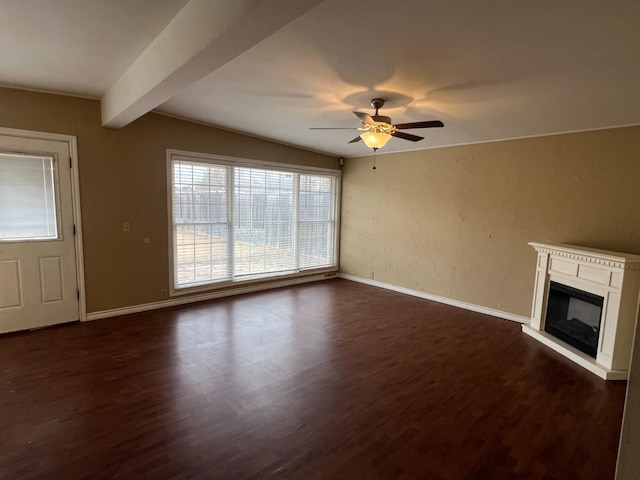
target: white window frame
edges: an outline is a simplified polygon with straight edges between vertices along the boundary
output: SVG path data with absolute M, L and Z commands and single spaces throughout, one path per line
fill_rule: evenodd
M 339 255 L 341 180 L 341 170 L 303 166 L 281 163 L 193 152 L 173 149 L 166 150 L 167 193 L 169 269 L 170 276 L 169 293 L 171 297 L 200 292 L 211 291 L 228 288 L 232 286 L 272 282 L 280 280 L 314 275 L 338 271 Z M 289 274 L 267 276 L 255 279 L 229 280 L 182 288 L 175 288 L 174 242 L 173 205 L 173 161 L 199 162 L 198 163 L 262 169 L 311 175 L 315 174 L 335 176 L 335 198 L 333 215 L 335 220 L 334 237 L 334 264 L 328 267 L 309 269 Z
M 65 239 L 61 227 L 60 197 L 59 171 L 59 160 L 57 154 L 53 154 L 45 152 L 41 152 L 31 151 L 27 152 L 21 151 L 20 152 L 0 150 L 0 154 L 19 156 L 34 158 L 44 158 L 51 159 L 52 165 L 52 185 L 53 193 L 56 236 L 42 237 L 10 238 L 0 238 L 0 243 L 21 243 L 44 242 Z

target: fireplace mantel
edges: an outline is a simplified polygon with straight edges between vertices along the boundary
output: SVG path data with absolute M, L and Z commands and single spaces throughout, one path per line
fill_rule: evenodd
M 563 244 L 556 245 L 531 242 L 529 244 L 538 252 L 531 319 L 530 325 L 523 325 L 523 331 L 592 372 L 605 379 L 627 379 L 634 330 L 638 315 L 640 291 L 640 255 L 636 255 Z M 604 297 L 604 303 L 596 358 L 595 359 L 545 332 L 544 326 L 549 285 L 551 281 Z

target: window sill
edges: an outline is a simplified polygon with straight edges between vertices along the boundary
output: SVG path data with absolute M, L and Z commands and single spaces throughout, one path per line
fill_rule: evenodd
M 264 289 L 297 284 L 307 281 L 313 281 L 335 276 L 338 271 L 338 267 L 329 267 L 320 269 L 308 270 L 285 275 L 257 278 L 230 282 L 210 283 L 209 284 L 177 289 L 172 288 L 170 292 L 170 298 L 192 295 L 195 294 L 220 293 L 223 297 L 228 291 L 228 295 L 247 293 Z

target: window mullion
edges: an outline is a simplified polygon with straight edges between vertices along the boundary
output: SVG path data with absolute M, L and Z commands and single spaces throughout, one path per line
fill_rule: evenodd
M 234 179 L 235 175 L 235 167 L 227 167 L 227 224 L 227 267 L 228 277 L 232 280 L 235 276 L 235 205 L 235 183 Z
M 299 234 L 300 230 L 299 225 L 299 207 L 300 203 L 299 199 L 300 191 L 300 174 L 295 174 L 294 176 L 293 189 L 294 187 L 293 198 L 294 206 L 293 211 L 294 215 L 293 228 L 293 253 L 295 261 L 295 265 L 294 266 L 296 271 L 300 271 L 299 246 Z
M 328 227 L 330 231 L 328 238 L 328 246 L 330 254 L 331 263 L 334 264 L 336 261 L 336 257 L 339 239 L 337 234 L 338 230 L 337 219 L 338 219 L 337 204 L 337 193 L 338 185 L 336 179 L 334 178 L 331 183 L 330 210 L 329 224 Z

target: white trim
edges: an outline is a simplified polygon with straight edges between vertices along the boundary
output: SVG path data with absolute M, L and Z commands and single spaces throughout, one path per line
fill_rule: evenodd
M 597 249 L 566 244 L 558 244 L 556 245 L 533 242 L 528 242 L 537 252 L 580 261 L 611 267 L 632 270 L 640 270 L 640 255 L 631 254 L 600 249 Z
M 531 138 L 554 137 L 558 135 L 572 135 L 575 133 L 580 133 L 597 132 L 605 130 L 613 130 L 623 128 L 640 127 L 640 123 L 628 123 L 623 125 L 614 125 L 607 127 L 602 127 L 586 128 L 579 130 L 568 130 L 560 132 L 543 133 L 539 133 L 517 137 L 498 138 L 489 140 L 479 140 L 475 142 L 452 143 L 445 145 L 435 145 L 423 148 L 410 148 L 406 149 L 382 152 L 377 152 L 378 157 L 386 155 L 415 152 L 420 152 L 424 150 L 436 150 L 440 148 L 469 147 L 476 145 L 483 145 L 487 143 L 510 142 L 514 140 L 526 140 Z M 355 159 L 372 157 L 370 153 L 367 155 L 342 155 L 346 158 L 351 158 Z
M 76 264 L 78 288 L 79 292 L 79 321 L 85 321 L 87 320 L 84 268 L 84 257 L 83 248 L 81 211 L 80 198 L 79 166 L 77 146 L 77 138 L 74 136 L 69 136 L 69 144 L 72 166 L 72 190 L 73 212 L 75 227 Z
M 167 157 L 168 161 L 177 160 L 181 160 L 173 157 L 182 157 L 186 161 L 190 161 L 200 163 L 211 163 L 218 164 L 223 163 L 238 167 L 247 167 L 251 168 L 259 167 L 303 174 L 316 173 L 320 173 L 328 175 L 333 175 L 340 178 L 343 172 L 338 168 L 337 169 L 308 166 L 254 159 L 188 151 L 173 149 L 167 149 Z
M 248 132 L 210 123 L 204 120 L 190 118 L 175 114 L 154 109 L 149 113 L 152 113 L 170 118 L 203 126 L 251 138 L 300 150 L 328 157 L 334 160 L 338 160 L 339 157 L 334 153 L 325 150 L 321 150 L 271 138 L 253 133 Z
M 203 283 L 198 285 L 191 286 L 170 290 L 170 297 L 176 297 L 200 293 L 210 292 L 216 290 L 225 290 L 243 286 L 248 286 L 263 283 L 268 283 L 276 281 L 286 281 L 290 279 L 320 275 L 329 275 L 336 276 L 338 268 L 332 265 L 331 267 L 308 270 L 297 271 L 290 273 L 266 276 L 260 276 L 239 280 Z
M 168 296 L 173 298 L 175 289 L 175 276 L 174 253 L 175 248 L 174 241 L 173 204 L 174 200 L 173 187 L 173 176 L 172 155 L 167 148 L 166 155 L 166 180 L 165 184 L 166 188 L 166 193 L 165 197 L 167 202 L 167 241 L 168 249 L 169 271 L 169 281 Z
M 76 270 L 77 282 L 79 293 L 78 307 L 79 321 L 85 321 L 87 316 L 86 309 L 86 294 L 85 289 L 84 266 L 80 194 L 77 142 L 77 137 L 70 135 L 42 132 L 0 127 L 0 135 L 10 136 L 22 138 L 64 142 L 68 144 L 68 149 L 72 164 L 71 171 L 71 189 L 73 218 L 76 229 L 76 234 L 74 240 L 76 259 Z
M 464 309 L 512 321 L 523 324 L 529 324 L 530 318 L 490 308 L 436 295 L 431 294 L 374 280 L 343 273 L 338 273 L 337 276 L 344 279 L 382 288 L 413 296 Z
M 238 287 L 230 289 L 214 291 L 205 294 L 195 295 L 187 297 L 178 297 L 165 300 L 132 306 L 100 311 L 89 313 L 86 319 L 90 321 L 117 316 L 153 310 L 209 300 L 248 293 L 277 288 L 337 278 L 335 274 L 323 274 L 289 279 L 260 284 L 256 284 Z
M 100 96 L 94 96 L 86 94 L 76 93 L 72 93 L 59 91 L 34 88 L 23 86 L 19 86 L 8 84 L 4 84 L 0 83 L 0 88 L 22 91 L 30 92 L 49 95 L 55 95 L 67 97 L 83 99 L 87 100 L 100 101 Z
M 571 130 L 547 133 L 535 134 L 520 136 L 486 140 L 430 146 L 423 148 L 411 148 L 395 151 L 377 152 L 377 157 L 394 154 L 399 154 L 418 151 L 470 146 L 480 145 L 492 143 L 504 142 L 537 138 L 593 132 L 634 127 L 640 126 L 640 123 L 631 123 L 618 125 Z M 355 159 L 362 158 L 369 158 L 371 154 L 366 155 L 344 155 L 345 158 L 351 158 Z

